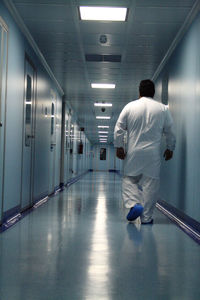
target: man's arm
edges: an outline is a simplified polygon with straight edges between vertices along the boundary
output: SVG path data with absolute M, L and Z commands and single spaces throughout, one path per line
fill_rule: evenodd
M 166 117 L 165 124 L 163 132 L 165 136 L 166 140 L 166 149 L 163 156 L 164 156 L 166 161 L 171 159 L 173 156 L 173 152 L 175 148 L 176 140 L 172 127 L 173 127 L 173 121 L 170 113 L 168 109 L 166 112 Z
M 126 109 L 124 108 L 121 113 L 119 117 L 115 126 L 114 135 L 114 145 L 116 149 L 116 155 L 118 158 L 123 160 L 124 159 L 126 154 L 125 155 L 124 144 L 124 138 L 127 128 L 127 120 Z

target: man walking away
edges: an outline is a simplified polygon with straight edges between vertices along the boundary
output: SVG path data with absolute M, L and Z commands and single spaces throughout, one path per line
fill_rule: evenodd
M 122 196 L 125 207 L 130 209 L 127 218 L 131 222 L 140 216 L 142 224 L 152 224 L 153 220 L 152 216 L 158 198 L 159 186 L 159 177 L 161 161 L 161 157 L 160 152 L 162 135 L 164 134 L 166 139 L 166 149 L 164 153 L 165 160 L 171 160 L 175 146 L 175 137 L 172 131 L 173 120 L 171 115 L 167 106 L 154 100 L 155 89 L 154 84 L 151 80 L 144 80 L 140 82 L 139 91 L 140 98 L 127 104 L 122 111 L 115 126 L 114 135 L 114 144 L 116 148 L 116 154 L 118 158 L 124 160 L 124 171 L 122 185 Z M 124 137 L 127 132 L 127 150 L 125 153 Z

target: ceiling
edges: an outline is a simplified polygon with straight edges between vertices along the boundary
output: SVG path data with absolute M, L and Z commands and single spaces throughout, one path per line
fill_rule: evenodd
M 113 132 L 116 121 L 120 112 L 125 105 L 138 97 L 138 84 L 143 79 L 152 78 L 193 6 L 196 0 L 68 0 L 12 0 L 15 6 L 38 46 L 59 83 L 64 91 L 66 98 L 76 113 L 80 127 L 84 127 L 87 136 L 92 143 L 98 143 L 98 130 L 97 125 L 110 125 L 108 142 L 113 142 Z M 116 22 L 80 21 L 78 9 L 78 5 L 91 6 L 116 6 L 129 7 L 127 22 Z M 88 62 L 85 58 L 85 54 L 121 55 L 121 62 Z M 92 89 L 89 85 L 93 82 L 115 83 L 117 88 L 110 90 Z M 105 112 L 101 112 L 101 108 L 93 106 L 96 101 L 102 101 L 111 102 L 114 106 L 106 108 Z M 96 115 L 112 116 L 110 120 L 96 120 Z M 103 44 L 99 41 L 101 35 L 106 35 L 108 41 Z

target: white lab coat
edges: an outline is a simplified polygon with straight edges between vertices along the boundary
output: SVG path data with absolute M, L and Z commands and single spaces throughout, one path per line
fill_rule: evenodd
M 152 99 L 153 98 L 143 97 L 139 99 L 131 102 L 126 105 L 122 111 L 115 126 L 114 135 L 114 147 L 125 147 L 124 142 L 124 137 L 127 131 L 127 143 L 126 156 L 124 162 L 124 176 L 136 176 L 140 174 L 153 178 L 159 178 L 161 159 L 160 148 L 162 135 L 164 134 L 166 138 L 166 148 L 167 148 L 173 151 L 175 147 L 175 137 L 172 131 L 172 127 L 173 123 L 171 115 L 167 106 Z

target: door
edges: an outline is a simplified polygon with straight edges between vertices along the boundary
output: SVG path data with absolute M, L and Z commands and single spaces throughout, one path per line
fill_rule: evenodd
M 34 156 L 34 150 L 35 128 L 35 94 L 36 74 L 35 69 L 33 65 L 27 56 L 25 58 L 25 77 L 24 84 L 25 82 L 24 101 L 24 113 L 23 136 L 23 151 L 22 156 L 23 154 L 22 165 L 22 176 L 21 199 L 21 209 L 23 210 L 29 207 L 33 204 L 33 178 L 34 166 L 33 162 Z
M 56 132 L 55 128 L 56 124 L 56 96 L 53 90 L 51 90 L 51 115 L 50 134 L 50 147 L 49 166 L 49 194 L 51 194 L 54 192 L 55 188 L 55 166 L 56 148 Z
M 5 162 L 4 155 L 5 137 L 6 117 L 5 119 L 6 111 L 6 98 L 7 76 L 7 62 L 8 40 L 8 30 L 6 25 L 0 16 L 0 224 L 2 219 L 3 205 L 3 191 L 4 169 L 4 160 Z
M 68 181 L 69 177 L 69 164 L 70 148 L 70 130 L 69 123 L 70 125 L 69 119 L 69 115 L 67 112 L 65 115 L 65 125 L 66 131 L 65 148 L 65 174 L 64 178 L 65 178 L 64 182 L 66 183 Z
M 107 151 L 108 153 L 107 149 L 108 151 L 107 147 L 103 146 L 100 146 L 98 156 L 99 154 L 98 165 L 98 170 L 101 171 L 108 171 L 108 154 Z

